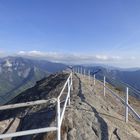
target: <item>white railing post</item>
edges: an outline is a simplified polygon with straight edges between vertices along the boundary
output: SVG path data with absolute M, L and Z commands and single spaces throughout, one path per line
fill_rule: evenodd
M 129 97 L 128 93 L 129 95 L 129 90 L 127 86 L 126 90 L 125 103 L 125 121 L 127 124 L 128 120 L 128 95 Z
M 90 69 L 88 72 L 89 78 L 89 82 L 90 80 Z
M 60 114 L 60 110 L 61 112 L 60 107 L 60 99 L 58 97 L 57 104 L 57 140 L 61 140 L 61 127 Z
M 96 77 L 94 73 L 94 75 L 94 86 L 95 84 L 95 79 Z
M 104 97 L 106 93 L 105 94 L 106 91 L 106 87 L 105 89 L 106 83 L 106 77 L 104 75 Z
M 71 76 L 68 81 L 68 105 L 70 105 L 70 91 L 71 89 L 70 90 L 71 82 L 70 84 L 71 80 L 70 82 Z
M 84 77 L 85 75 L 85 68 L 84 70 Z
M 71 83 L 70 88 L 73 92 L 73 76 L 72 78 L 73 75 L 71 73 Z

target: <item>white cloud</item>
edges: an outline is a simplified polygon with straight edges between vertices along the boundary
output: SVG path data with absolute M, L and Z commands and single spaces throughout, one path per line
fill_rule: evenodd
M 27 52 L 23 51 L 19 51 L 18 53 L 19 55 L 23 55 Z
M 0 57 L 3 57 L 5 54 L 3 51 L 0 51 Z
M 138 59 L 134 56 L 131 56 L 130 58 L 131 60 L 135 60 Z
M 126 58 L 124 58 L 120 56 L 116 56 L 100 55 L 101 54 L 93 55 L 83 54 L 71 53 L 71 54 L 52 52 L 43 52 L 35 50 L 31 51 L 19 51 L 17 54 L 21 56 L 27 57 L 31 57 L 41 59 L 45 59 L 50 61 L 66 63 L 73 63 L 75 64 L 86 63 L 84 64 L 89 63 L 104 63 L 108 64 L 108 63 L 110 64 L 119 63 L 123 61 L 130 60 L 134 60 L 134 57 Z
M 104 61 L 109 59 L 109 57 L 105 55 L 96 55 L 95 57 L 100 60 L 103 60 Z

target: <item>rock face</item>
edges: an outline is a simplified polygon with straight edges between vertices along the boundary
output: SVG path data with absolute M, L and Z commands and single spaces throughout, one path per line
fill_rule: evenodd
M 67 139 L 65 140 L 139 140 L 140 138 L 140 122 L 135 121 L 135 120 L 131 114 L 129 117 L 129 122 L 127 123 L 124 122 L 124 109 L 122 104 L 113 96 L 110 93 L 106 92 L 106 96 L 104 98 L 103 93 L 103 88 L 96 80 L 96 84 L 97 85 L 93 86 L 93 81 L 91 80 L 89 81 L 88 77 L 84 77 L 80 75 L 75 75 L 73 79 L 74 79 L 74 90 L 72 95 L 72 99 L 71 106 L 69 107 L 65 116 L 65 122 L 67 129 Z M 140 105 L 140 101 L 139 104 L 137 105 Z
M 96 80 L 96 86 L 93 86 L 93 80 L 78 74 L 78 75 L 73 74 L 73 90 L 71 93 L 71 105 L 67 107 L 63 121 L 62 128 L 61 127 L 62 140 L 140 140 L 140 123 L 131 115 L 129 115 L 129 122 L 127 123 L 124 122 L 124 108 L 122 104 L 116 98 L 106 91 L 106 97 L 103 96 L 103 88 Z M 1 112 L 0 117 L 1 120 L 0 124 L 3 122 L 6 130 L 7 126 L 7 121 L 4 123 L 4 121 L 15 117 L 21 119 L 17 129 L 19 131 L 24 130 L 44 127 L 49 126 L 54 126 L 56 123 L 55 115 L 56 117 L 56 109 L 54 104 L 50 104 L 49 106 L 41 105 L 33 107 L 20 109 L 11 111 L 11 112 L 7 111 Z M 58 74 L 52 75 L 46 79 L 39 81 L 36 86 L 26 91 L 19 96 L 10 102 L 13 103 L 24 102 L 37 100 L 44 99 L 56 98 L 59 94 L 68 76 L 68 73 L 60 73 Z M 56 133 L 52 132 L 48 133 L 36 135 L 17 138 L 13 138 L 13 140 L 56 140 Z M 140 103 L 136 99 L 130 98 L 130 101 L 133 107 L 140 105 Z M 111 88 L 118 94 L 122 95 L 112 87 Z M 137 110 L 139 113 L 140 109 L 137 106 Z
M 5 125 L 5 121 L 5 120 L 9 121 L 8 120 L 16 118 L 20 119 L 20 121 L 18 127 L 17 126 L 16 131 L 20 131 L 34 129 L 43 128 L 49 126 L 53 121 L 55 124 L 56 107 L 54 103 L 53 102 L 48 105 L 44 104 L 36 106 L 10 110 L 2 111 L 0 113 L 0 123 L 6 126 L 1 130 L 1 133 L 6 132 L 8 132 L 4 130 L 9 129 L 10 123 L 10 121 L 8 122 Z M 22 93 L 14 99 L 8 103 L 11 103 L 9 104 L 22 103 L 32 101 L 40 100 L 45 99 L 57 98 L 65 82 L 68 77 L 68 74 L 66 73 L 55 73 L 57 74 L 53 74 L 46 78 L 45 78 L 40 81 L 39 80 L 35 86 L 35 87 L 29 89 Z M 16 138 L 13 138 L 13 140 L 30 140 L 34 138 L 34 139 L 40 137 L 40 135 L 36 135 L 32 136 L 28 136 Z M 13 122 L 12 126 L 14 126 L 15 123 Z M 15 131 L 14 127 L 13 130 L 14 131 Z
M 52 73 L 66 69 L 67 66 L 63 64 L 50 62 L 49 61 L 35 60 L 28 59 L 20 57 L 6 57 L 4 58 L 0 58 L 0 105 L 4 104 L 8 102 L 25 90 L 34 86 L 36 82 L 36 81 L 40 80 L 45 77 Z

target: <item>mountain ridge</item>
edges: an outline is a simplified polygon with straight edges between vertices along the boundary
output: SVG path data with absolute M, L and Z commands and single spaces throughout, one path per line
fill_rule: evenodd
M 61 136 L 62 140 L 115 140 L 139 140 L 140 136 L 140 127 L 139 123 L 132 114 L 129 114 L 129 119 L 128 123 L 125 123 L 124 118 L 124 111 L 123 104 L 111 94 L 106 91 L 106 96 L 103 96 L 103 88 L 96 79 L 96 88 L 93 84 L 93 79 L 89 79 L 89 77 L 74 73 L 73 76 L 73 91 L 71 91 L 71 105 L 67 107 L 64 117 L 61 129 Z M 40 105 L 36 106 L 4 111 L 0 111 L 0 131 L 8 133 L 9 132 L 4 129 L 9 130 L 9 125 L 11 121 L 8 120 L 13 120 L 10 130 L 17 131 L 22 131 L 26 130 L 42 128 L 50 126 L 54 126 L 56 123 L 55 115 L 56 117 L 56 103 L 51 103 L 49 106 L 45 105 Z M 44 99 L 49 99 L 58 97 L 68 77 L 69 73 L 57 73 L 51 75 L 47 78 L 41 80 L 36 83 L 36 86 L 33 87 L 24 92 L 10 102 L 8 104 L 20 103 L 37 100 Z M 56 132 L 51 132 L 49 133 L 38 134 L 26 136 L 14 138 L 11 140 L 56 140 Z M 139 112 L 140 112 L 138 100 L 130 97 L 128 102 Z M 124 96 L 120 92 L 110 85 L 108 85 L 114 92 L 120 96 Z M 66 92 L 64 92 L 64 99 Z M 15 124 L 17 124 L 15 129 Z M 62 102 L 61 108 L 63 104 Z
M 96 74 L 96 75 L 99 79 L 103 80 L 103 78 L 105 75 L 108 80 L 111 79 L 116 81 L 116 82 L 121 84 L 122 87 L 123 85 L 123 87 L 128 85 L 140 91 L 140 82 L 139 84 L 140 78 L 140 69 L 127 69 L 111 68 L 109 66 L 109 68 L 101 66 L 93 66 L 95 67 L 89 66 L 86 67 L 80 66 L 77 67 L 82 67 L 86 69 L 86 73 L 89 69 L 92 75 L 95 74 Z M 110 82 L 111 84 L 111 81 Z
M 5 57 L 0 59 L 0 97 L 0 102 L 1 104 L 5 103 L 13 98 L 23 91 L 35 85 L 36 81 L 40 80 L 45 77 L 52 73 L 59 71 L 61 71 L 67 68 L 67 66 L 63 64 L 59 63 L 53 63 L 48 61 L 40 60 L 33 60 L 20 57 L 14 57 L 8 56 L 10 57 Z

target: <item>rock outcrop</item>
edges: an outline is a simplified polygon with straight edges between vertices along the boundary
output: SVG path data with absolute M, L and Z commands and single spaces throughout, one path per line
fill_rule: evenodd
M 96 80 L 96 86 L 93 85 L 93 80 L 88 78 L 87 76 L 83 76 L 79 74 L 73 74 L 73 90 L 71 93 L 71 105 L 67 107 L 63 121 L 62 128 L 61 127 L 62 140 L 140 140 L 140 122 L 137 121 L 131 113 L 129 116 L 129 122 L 127 123 L 124 122 L 124 107 L 122 103 L 112 95 L 106 91 L 106 97 L 103 96 L 103 88 Z M 11 112 L 7 111 L 8 112 L 1 112 L 0 117 L 1 121 L 0 124 L 3 123 L 6 130 L 7 122 L 4 123 L 5 120 L 13 118 L 21 119 L 17 129 L 18 131 L 36 128 L 44 127 L 56 124 L 56 107 L 54 103 L 49 106 L 45 106 L 45 105 L 19 109 Z M 51 76 L 38 82 L 35 87 L 26 91 L 11 102 L 12 103 L 24 102 L 42 99 L 56 98 L 59 94 L 68 76 L 68 73 L 59 73 Z M 56 140 L 56 133 L 53 132 L 49 133 L 35 135 L 17 138 L 12 138 L 15 140 Z M 136 106 L 140 106 L 140 102 L 132 97 L 130 97 L 130 101 L 133 106 L 136 107 L 138 112 L 140 112 L 140 109 Z M 118 94 L 123 97 L 123 94 L 116 90 L 115 88 L 108 85 L 113 90 Z M 3 132 L 1 128 L 1 132 Z

